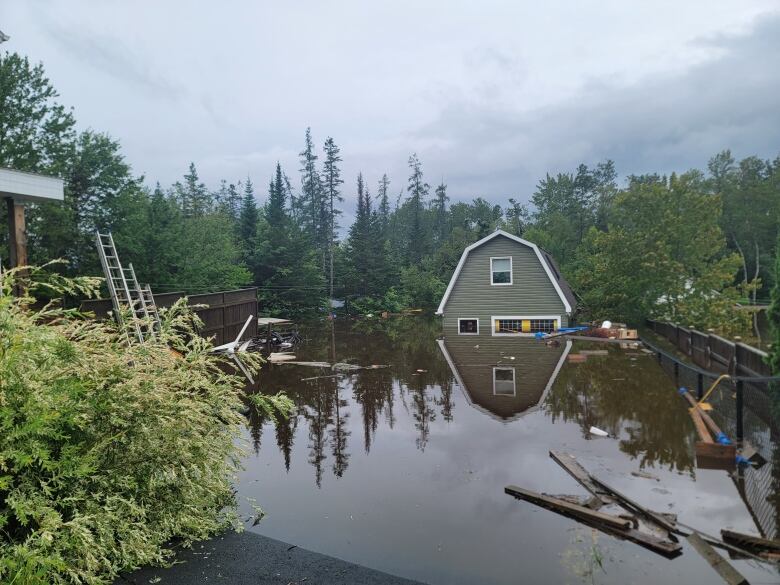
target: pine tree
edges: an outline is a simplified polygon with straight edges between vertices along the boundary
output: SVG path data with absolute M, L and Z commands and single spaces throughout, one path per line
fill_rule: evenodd
M 338 165 L 341 161 L 340 152 L 332 137 L 328 137 L 324 145 L 325 158 L 323 166 L 324 201 L 328 206 L 325 220 L 327 228 L 327 244 L 329 260 L 329 291 L 332 299 L 334 288 L 334 247 L 336 243 L 337 215 L 341 214 L 340 210 L 336 208 L 337 203 L 344 202 L 340 192 L 340 186 L 343 182 L 340 176 L 340 169 Z
M 259 216 L 252 182 L 248 177 L 245 186 L 239 216 L 239 242 L 240 246 L 243 251 L 243 258 L 248 267 L 252 270 L 254 265 L 254 258 L 256 253 L 258 230 L 258 222 Z
M 213 195 L 208 191 L 206 187 L 200 180 L 194 163 L 190 162 L 188 173 L 184 175 L 184 183 L 178 182 L 174 185 L 175 196 L 182 210 L 185 217 L 201 217 L 212 210 L 213 202 Z
M 408 230 L 408 246 L 407 259 L 409 264 L 419 264 L 426 250 L 426 246 L 423 222 L 424 201 L 429 191 L 429 185 L 423 181 L 422 165 L 416 153 L 411 155 L 408 162 L 411 172 L 407 186 L 409 210 L 410 214 Z
M 441 244 L 446 239 L 447 221 L 447 210 L 446 205 L 449 198 L 447 195 L 447 186 L 442 182 L 435 190 L 434 210 L 435 216 L 435 235 L 437 244 Z
M 275 175 L 269 186 L 269 198 L 266 207 L 266 220 L 271 228 L 282 228 L 286 217 L 286 212 L 285 208 L 286 202 L 286 187 L 284 177 L 280 163 L 277 162 Z
M 311 135 L 311 129 L 307 127 L 305 137 L 305 149 L 300 153 L 301 171 L 301 182 L 302 186 L 299 204 L 302 213 L 301 222 L 305 232 L 315 245 L 321 244 L 323 228 L 321 223 L 322 189 L 321 178 L 316 166 L 317 156 L 314 151 L 314 145 Z
M 387 234 L 390 218 L 389 190 L 390 180 L 386 174 L 383 175 L 379 182 L 377 198 L 379 202 L 378 205 L 378 216 L 383 240 L 387 238 Z

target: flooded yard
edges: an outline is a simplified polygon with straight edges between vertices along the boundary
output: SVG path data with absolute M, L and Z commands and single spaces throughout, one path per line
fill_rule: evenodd
M 390 367 L 340 372 L 309 365 L 266 364 L 257 382 L 262 392 L 285 391 L 297 405 L 294 417 L 277 423 L 252 417 L 247 433 L 249 450 L 238 486 L 244 514 L 252 515 L 250 500 L 256 500 L 268 514 L 251 530 L 313 550 L 405 577 L 433 584 L 468 583 L 500 584 L 509 583 L 714 583 L 719 579 L 710 566 L 683 541 L 684 555 L 669 561 L 632 543 L 616 539 L 503 493 L 508 483 L 544 493 L 585 495 L 585 491 L 547 455 L 551 448 L 573 454 L 592 473 L 653 510 L 678 514 L 679 520 L 716 536 L 722 527 L 757 534 L 755 513 L 740 495 L 740 480 L 723 471 L 696 469 L 693 451 L 695 429 L 674 384 L 648 352 L 614 345 L 565 341 L 553 347 L 530 339 L 459 336 L 442 340 L 439 321 L 413 318 L 383 321 L 321 323 L 302 330 L 307 341 L 295 350 L 296 360 Z M 748 561 L 732 562 L 753 583 L 779 582 L 778 573 Z M 773 527 L 779 506 L 775 491 L 758 495 L 771 509 Z M 609 432 L 610 438 L 595 437 L 587 431 L 592 425 Z M 592 352 L 584 361 L 573 361 L 569 355 Z M 773 477 L 762 485 L 778 486 Z

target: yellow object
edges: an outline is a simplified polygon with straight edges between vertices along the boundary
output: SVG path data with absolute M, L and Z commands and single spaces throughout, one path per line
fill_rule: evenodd
M 531 324 L 530 320 L 525 319 L 527 320 L 522 320 L 522 322 L 521 329 L 523 333 L 530 333 L 531 329 Z
M 723 374 L 716 379 L 707 391 L 703 396 L 698 402 L 699 407 L 703 410 L 712 410 L 712 406 L 706 402 L 706 401 L 720 382 L 725 379 L 730 379 L 730 375 L 726 374 Z

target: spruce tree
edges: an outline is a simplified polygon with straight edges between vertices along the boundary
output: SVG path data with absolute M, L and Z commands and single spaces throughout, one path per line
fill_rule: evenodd
M 446 239 L 447 219 L 447 212 L 446 205 L 449 198 L 447 195 L 447 186 L 442 182 L 435 190 L 434 210 L 435 214 L 435 235 L 437 244 L 441 244 Z
M 318 157 L 315 152 L 310 128 L 306 128 L 304 150 L 300 153 L 301 171 L 301 192 L 299 204 L 302 212 L 301 223 L 306 233 L 315 245 L 322 244 L 323 226 L 321 222 L 322 200 L 322 189 L 321 178 L 316 165 Z
M 377 198 L 379 202 L 378 205 L 378 218 L 381 229 L 382 238 L 387 239 L 387 231 L 389 226 L 390 216 L 389 191 L 390 180 L 386 174 L 383 175 L 379 182 Z
M 410 156 L 408 163 L 411 170 L 407 188 L 408 196 L 407 201 L 410 213 L 408 229 L 408 243 L 407 260 L 409 265 L 416 265 L 421 261 L 426 250 L 426 246 L 423 222 L 424 201 L 429 191 L 429 185 L 424 182 L 421 162 L 415 153 Z
M 325 158 L 323 166 L 323 179 L 324 193 L 323 202 L 327 204 L 326 215 L 324 219 L 326 227 L 327 243 L 329 262 L 329 291 L 332 299 L 334 287 L 334 247 L 336 243 L 336 230 L 338 226 L 335 218 L 342 212 L 335 206 L 343 201 L 340 190 L 340 186 L 343 182 L 340 176 L 339 164 L 342 160 L 340 156 L 340 150 L 334 141 L 332 137 L 328 137 L 324 145 Z
M 254 257 L 256 253 L 258 229 L 258 222 L 259 216 L 252 182 L 248 177 L 245 184 L 239 217 L 239 243 L 242 250 L 244 260 L 248 267 L 253 271 L 254 261 Z
M 269 198 L 266 207 L 266 220 L 270 227 L 279 229 L 283 227 L 284 222 L 286 218 L 286 212 L 285 208 L 286 202 L 286 187 L 283 174 L 280 163 L 277 162 L 275 175 L 269 186 Z

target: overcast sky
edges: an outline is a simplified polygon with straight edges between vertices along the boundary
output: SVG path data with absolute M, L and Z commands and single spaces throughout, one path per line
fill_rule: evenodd
M 713 153 L 729 147 L 738 158 L 752 154 L 773 158 L 780 153 L 780 4 L 777 0 L 593 1 L 499 2 L 421 1 L 314 1 L 234 2 L 69 0 L 60 2 L 1 0 L 0 29 L 12 38 L 2 47 L 42 61 L 64 104 L 73 106 L 79 125 L 107 132 L 122 142 L 128 162 L 148 181 L 169 184 L 182 175 L 192 160 L 209 186 L 250 176 L 257 185 L 266 185 L 277 159 L 298 185 L 298 157 L 306 126 L 311 126 L 318 148 L 331 135 L 342 149 L 347 207 L 354 205 L 354 175 L 362 169 L 373 191 L 382 172 L 390 174 L 394 194 L 406 184 L 408 154 L 417 151 L 430 184 L 446 181 L 453 200 L 482 196 L 502 204 L 510 195 L 526 201 L 543 174 L 572 170 L 580 162 L 591 164 L 612 157 L 621 174 L 702 168 Z

